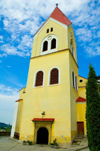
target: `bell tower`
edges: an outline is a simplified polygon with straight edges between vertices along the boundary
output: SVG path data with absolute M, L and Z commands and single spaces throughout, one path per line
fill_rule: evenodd
M 18 132 L 20 140 L 30 139 L 35 143 L 39 142 L 37 140 L 40 129 L 42 134 L 42 129 L 47 130 L 48 138 L 48 144 L 52 142 L 56 137 L 59 144 L 70 143 L 73 136 L 77 133 L 76 120 L 76 108 L 75 103 L 78 97 L 78 83 L 77 85 L 78 72 L 77 57 L 76 44 L 73 30 L 72 23 L 63 13 L 58 7 L 58 4 L 56 4 L 56 7 L 52 13 L 49 17 L 34 35 L 34 40 L 32 50 L 32 55 L 31 55 L 29 71 L 28 75 L 27 84 L 24 95 L 23 95 L 23 88 L 20 92 L 20 98 L 23 103 L 24 104 L 20 107 L 21 109 L 20 127 Z M 39 140 L 40 142 L 43 140 Z

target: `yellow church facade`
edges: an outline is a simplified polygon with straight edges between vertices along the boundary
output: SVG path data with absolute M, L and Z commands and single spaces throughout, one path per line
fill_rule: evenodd
M 86 124 L 85 117 L 86 99 L 85 88 L 87 79 L 84 78 L 78 75 L 77 55 L 75 38 L 71 21 L 62 13 L 60 9 L 56 5 L 56 7 L 50 16 L 40 28 L 34 36 L 34 40 L 32 50 L 32 54 L 30 59 L 30 63 L 28 76 L 27 83 L 26 87 L 20 90 L 20 98 L 16 102 L 16 108 L 11 137 L 15 136 L 21 140 L 30 140 L 34 143 L 43 144 L 51 144 L 56 137 L 58 144 L 67 144 L 71 143 L 72 139 L 78 132 L 86 135 Z

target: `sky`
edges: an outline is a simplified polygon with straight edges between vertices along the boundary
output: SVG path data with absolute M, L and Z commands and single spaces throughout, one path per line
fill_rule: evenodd
M 15 101 L 19 99 L 19 90 L 26 86 L 30 60 L 33 40 L 33 36 L 39 28 L 50 15 L 56 7 L 56 3 L 58 3 L 58 6 L 62 11 L 72 22 L 75 36 L 77 45 L 77 57 L 79 69 L 79 75 L 80 75 L 86 78 L 88 77 L 89 67 L 90 62 L 95 70 L 97 76 L 100 75 L 100 0 L 83 0 L 85 1 L 79 0 L 34 0 L 0 0 L 0 122 L 8 123 L 12 124 L 15 105 Z

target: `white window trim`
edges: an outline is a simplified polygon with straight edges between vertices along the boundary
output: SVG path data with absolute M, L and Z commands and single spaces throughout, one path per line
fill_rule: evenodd
M 34 75 L 33 89 L 34 88 L 44 87 L 45 74 L 45 71 L 42 69 L 40 69 L 36 71 Z M 41 86 L 35 86 L 36 80 L 36 76 L 39 71 L 42 71 L 43 73 L 43 85 Z
M 57 51 L 58 41 L 57 37 L 55 35 L 51 34 L 47 36 L 46 36 L 43 40 L 41 44 L 40 56 L 41 55 L 43 55 L 55 52 Z M 56 38 L 54 39 L 56 39 L 56 48 L 52 49 L 51 48 L 51 43 L 52 39 Z M 46 40 L 48 42 L 48 46 L 47 51 L 44 51 L 43 53 L 43 45 Z
M 60 85 L 60 77 L 61 79 L 60 74 L 61 76 L 60 72 L 60 68 L 57 66 L 52 67 L 49 71 L 48 78 L 48 86 L 53 86 Z M 50 84 L 50 74 L 52 69 L 53 69 L 56 68 L 58 69 L 58 84 Z

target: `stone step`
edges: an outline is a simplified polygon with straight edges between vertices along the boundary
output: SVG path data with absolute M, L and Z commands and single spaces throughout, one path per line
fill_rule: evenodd
M 76 135 L 72 143 L 73 144 L 77 145 L 81 143 L 81 142 L 84 137 L 83 135 L 79 134 L 77 135 Z
M 77 142 L 81 142 L 82 140 L 83 139 L 79 139 L 75 138 L 74 141 Z

